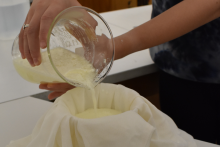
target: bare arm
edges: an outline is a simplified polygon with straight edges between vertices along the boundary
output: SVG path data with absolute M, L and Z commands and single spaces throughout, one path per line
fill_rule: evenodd
M 220 0 L 184 0 L 178 4 L 161 14 L 149 21 L 122 35 L 115 38 L 116 55 L 115 59 L 123 58 L 125 56 L 134 52 L 141 50 L 161 44 L 174 39 L 183 35 L 209 22 L 219 17 L 220 17 Z
M 123 58 L 125 56 L 134 52 L 155 46 L 174 39 L 187 33 L 219 17 L 220 17 L 220 0 L 184 0 L 184 1 L 176 5 L 165 12 L 156 17 L 140 26 L 122 35 L 115 38 L 116 54 L 115 59 Z M 49 96 L 49 99 L 52 99 L 56 97 L 61 95 L 74 86 L 64 83 L 59 84 L 41 84 L 40 87 L 41 89 L 45 89 L 53 91 Z

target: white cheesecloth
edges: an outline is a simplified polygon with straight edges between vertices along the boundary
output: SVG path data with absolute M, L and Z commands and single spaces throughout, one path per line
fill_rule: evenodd
M 83 88 L 76 88 L 69 91 L 57 99 L 53 105 L 37 123 L 32 133 L 26 137 L 10 143 L 7 147 L 196 147 L 194 140 L 190 135 L 178 129 L 174 122 L 166 115 L 159 110 L 146 99 L 133 90 L 132 90 L 121 85 L 107 84 L 99 84 L 95 89 L 98 100 L 98 108 L 107 108 L 119 110 L 124 113 L 116 115 L 94 119 L 83 119 L 75 117 L 74 114 L 80 113 L 90 108 L 93 108 L 93 104 L 90 91 Z

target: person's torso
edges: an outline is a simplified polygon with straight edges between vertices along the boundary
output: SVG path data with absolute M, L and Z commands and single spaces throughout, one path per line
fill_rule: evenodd
M 151 56 L 154 61 L 159 67 L 159 68 L 168 73 L 178 77 L 190 80 L 202 82 L 216 83 L 220 83 L 220 18 L 219 18 L 211 22 L 198 28 L 191 32 L 178 38 L 160 45 L 151 48 L 150 51 Z M 153 0 L 153 7 L 152 18 L 162 13 L 168 9 L 182 1 L 183 0 Z

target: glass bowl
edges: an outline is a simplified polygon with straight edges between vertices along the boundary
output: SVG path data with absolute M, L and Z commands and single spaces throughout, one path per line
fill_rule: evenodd
M 94 69 L 96 74 L 93 79 L 94 85 L 96 85 L 102 81 L 106 76 L 110 70 L 112 66 L 114 59 L 115 50 L 113 36 L 109 26 L 105 20 L 96 12 L 88 8 L 80 6 L 75 6 L 66 9 L 59 13 L 53 21 L 50 27 L 47 37 L 47 49 L 40 49 L 41 51 L 42 62 L 39 66 L 35 67 L 31 67 L 26 59 L 22 59 L 19 49 L 19 38 L 17 37 L 14 41 L 12 49 L 12 56 L 14 65 L 18 73 L 26 80 L 30 82 L 37 83 L 57 83 L 66 82 L 74 86 L 83 87 L 82 83 L 74 80 L 67 76 L 66 72 L 73 70 L 79 70 L 81 67 L 71 69 L 71 65 L 75 65 L 78 61 L 67 57 L 73 53 L 87 60 L 89 64 L 91 64 Z M 58 48 L 61 48 L 65 50 L 58 53 L 54 51 Z M 68 64 L 69 66 L 64 70 L 64 66 Z

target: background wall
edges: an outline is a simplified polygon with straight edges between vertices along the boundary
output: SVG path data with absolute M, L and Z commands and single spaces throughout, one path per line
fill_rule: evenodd
M 90 8 L 98 12 L 104 12 L 116 10 L 122 9 L 135 7 L 143 5 L 146 5 L 151 3 L 151 0 L 78 0 L 82 5 Z
M 77 0 L 84 6 L 90 8 L 100 13 L 101 12 L 106 12 L 116 10 L 122 9 L 135 7 L 144 5 L 151 4 L 152 2 L 152 0 Z M 30 0 L 30 4 L 31 3 L 35 0 Z

